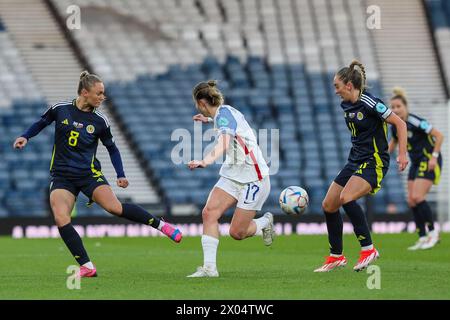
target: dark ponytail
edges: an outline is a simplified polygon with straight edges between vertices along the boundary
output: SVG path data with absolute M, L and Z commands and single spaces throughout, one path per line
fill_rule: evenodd
M 346 84 L 350 81 L 356 89 L 360 90 L 360 96 L 366 88 L 366 75 L 365 68 L 363 64 L 357 60 L 353 60 L 349 67 L 345 67 L 339 70 L 336 75 L 341 80 Z M 355 69 L 356 66 L 359 69 Z
M 217 87 L 217 81 L 213 80 L 209 80 L 207 81 L 198 83 L 194 88 L 192 92 L 192 96 L 194 101 L 199 101 L 197 100 L 205 99 L 209 105 L 216 107 L 221 106 L 224 102 L 224 98 L 222 93 Z

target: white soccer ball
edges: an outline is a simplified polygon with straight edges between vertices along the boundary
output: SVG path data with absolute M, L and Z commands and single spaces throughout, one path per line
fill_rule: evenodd
M 303 214 L 308 205 L 309 201 L 309 197 L 307 193 L 303 188 L 296 186 L 290 186 L 283 190 L 280 195 L 279 199 L 280 207 L 286 214 L 291 215 L 299 215 Z

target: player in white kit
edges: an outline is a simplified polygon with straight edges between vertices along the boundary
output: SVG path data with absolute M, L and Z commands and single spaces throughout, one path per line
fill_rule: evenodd
M 194 273 L 187 277 L 219 277 L 216 262 L 217 249 L 219 242 L 219 225 L 218 221 L 229 208 L 236 207 L 231 223 L 229 233 L 235 240 L 242 240 L 253 236 L 261 231 L 265 245 L 270 246 L 274 238 L 273 221 L 273 215 L 268 212 L 258 219 L 254 219 L 256 212 L 261 209 L 270 192 L 270 186 L 269 169 L 258 145 L 255 135 L 242 113 L 228 105 L 224 105 L 223 94 L 217 89 L 215 80 L 196 84 L 193 90 L 193 98 L 199 113 L 192 118 L 205 123 L 214 122 L 214 128 L 217 132 L 217 143 L 212 151 L 202 160 L 194 160 L 187 163 L 190 169 L 204 168 L 212 164 L 226 152 L 226 157 L 220 171 L 220 178 L 210 193 L 206 204 L 202 212 L 203 228 L 202 243 L 204 258 L 204 264 Z

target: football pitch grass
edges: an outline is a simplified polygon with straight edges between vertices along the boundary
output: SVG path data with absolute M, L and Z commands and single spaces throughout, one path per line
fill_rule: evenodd
M 328 273 L 311 272 L 322 263 L 327 252 L 327 237 L 306 235 L 278 236 L 271 247 L 264 247 L 260 236 L 237 242 L 229 237 L 221 237 L 218 256 L 219 278 L 185 278 L 188 274 L 193 273 L 202 262 L 200 237 L 185 237 L 179 245 L 166 238 L 94 238 L 84 239 L 89 255 L 96 265 L 100 277 L 81 280 L 81 289 L 71 290 L 67 289 L 67 267 L 75 263 L 61 239 L 13 239 L 5 237 L 0 238 L 0 299 L 178 299 L 182 300 L 203 299 L 259 299 L 263 300 L 296 299 L 450 299 L 450 234 L 441 234 L 441 243 L 431 250 L 411 252 L 405 249 L 416 240 L 416 235 L 404 233 L 372 236 L 381 256 L 375 264 L 379 267 L 381 289 L 368 289 L 366 282 L 375 283 L 367 271 L 357 273 L 351 270 L 358 257 L 359 246 L 353 235 L 345 235 L 344 240 L 345 255 L 350 262 L 345 268 Z

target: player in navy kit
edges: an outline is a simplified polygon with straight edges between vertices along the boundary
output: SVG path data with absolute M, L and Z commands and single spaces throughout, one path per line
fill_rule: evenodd
M 400 88 L 394 88 L 393 95 L 390 102 L 392 111 L 395 113 L 407 123 L 408 135 L 408 145 L 407 147 L 411 163 L 408 176 L 408 204 L 412 211 L 419 236 L 418 241 L 412 246 L 407 249 L 411 250 L 428 249 L 434 247 L 439 241 L 439 236 L 438 232 L 434 227 L 434 222 L 431 208 L 425 199 L 433 184 L 437 185 L 439 183 L 442 166 L 442 156 L 440 151 L 444 137 L 440 131 L 435 128 L 426 120 L 408 112 L 408 104 L 404 90 Z M 392 139 L 389 145 L 389 152 L 393 152 L 396 147 L 398 139 L 396 127 L 392 127 Z M 429 230 L 427 235 L 426 226 Z
M 315 270 L 315 272 L 325 272 L 347 265 L 347 260 L 343 254 L 342 234 L 343 230 L 343 221 L 339 209 L 342 205 L 353 226 L 355 234 L 361 245 L 360 257 L 353 269 L 360 272 L 380 256 L 378 252 L 374 247 L 371 238 L 369 227 L 364 213 L 356 200 L 368 194 L 374 194 L 380 189 L 382 180 L 388 169 L 389 159 L 386 122 L 396 126 L 399 140 L 399 156 L 397 160 L 400 170 L 404 170 L 408 162 L 406 154 L 406 124 L 388 108 L 384 105 L 383 101 L 367 92 L 365 84 L 366 79 L 364 66 L 355 59 L 350 65 L 339 70 L 334 78 L 335 93 L 342 98 L 341 108 L 342 106 L 346 123 L 351 133 L 352 148 L 349 155 L 348 162 L 332 183 L 322 204 L 326 219 L 330 249 L 330 254 L 323 265 Z
M 55 121 L 55 140 L 50 167 L 51 176 L 50 193 L 50 203 L 61 237 L 76 260 L 80 265 L 80 277 L 92 277 L 97 275 L 96 268 L 90 260 L 80 237 L 72 225 L 70 215 L 80 190 L 90 199 L 90 203 L 95 202 L 111 214 L 125 218 L 135 222 L 146 224 L 158 229 L 176 242 L 180 242 L 182 237 L 179 230 L 155 217 L 137 205 L 126 203 L 122 203 L 118 200 L 101 171 L 100 162 L 95 158 L 99 139 L 104 144 L 108 151 L 117 175 L 117 185 L 125 189 L 129 184 L 124 172 L 120 153 L 114 142 L 107 117 L 97 110 L 105 98 L 103 81 L 97 76 L 84 71 L 81 75 L 78 87 L 78 97 L 72 101 L 58 103 L 50 107 L 37 122 L 32 125 L 26 132 L 16 139 L 13 146 L 19 149 L 24 148 L 29 140 L 51 123 Z

